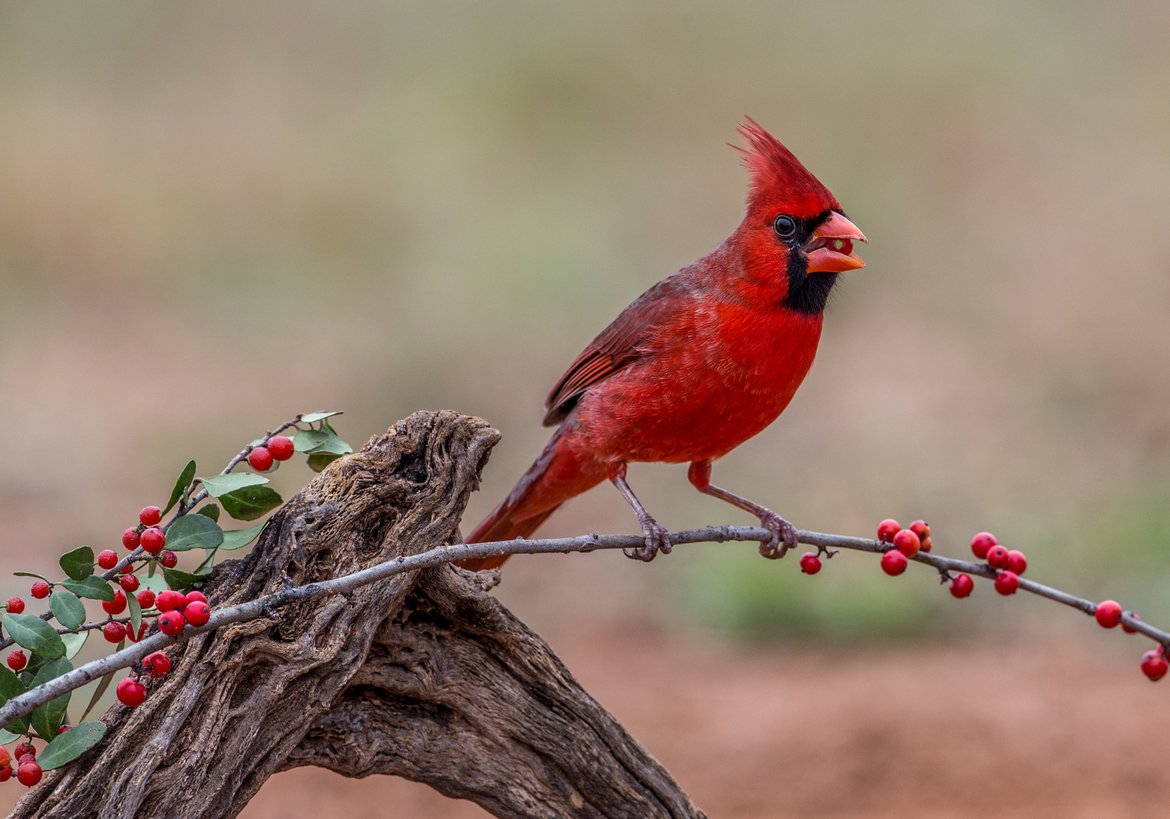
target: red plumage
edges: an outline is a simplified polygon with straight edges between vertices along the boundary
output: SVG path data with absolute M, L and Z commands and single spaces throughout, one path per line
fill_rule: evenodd
M 784 146 L 750 118 L 739 129 L 749 146 L 741 150 L 752 176 L 746 215 L 732 235 L 710 254 L 651 287 L 590 343 L 547 396 L 545 425 L 560 425 L 542 454 L 506 498 L 465 540 L 470 543 L 530 536 L 563 502 L 610 478 L 634 508 L 646 537 L 646 546 L 632 555 L 649 561 L 658 550 L 670 551 L 669 535 L 639 504 L 625 480 L 627 462 L 691 462 L 689 480 L 699 489 L 756 515 L 774 534 L 760 550 L 776 558 L 794 543 L 794 530 L 787 522 L 766 508 L 709 484 L 711 463 L 769 425 L 789 403 L 812 364 L 821 333 L 824 305 L 837 274 L 864 265 L 852 251 L 852 242 L 866 239 L 841 212 L 837 199 Z M 504 554 L 461 564 L 472 569 L 496 568 L 507 559 Z

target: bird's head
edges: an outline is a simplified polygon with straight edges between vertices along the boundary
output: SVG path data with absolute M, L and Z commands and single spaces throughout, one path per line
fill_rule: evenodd
M 751 177 L 746 217 L 736 233 L 752 275 L 784 272 L 785 303 L 801 312 L 821 313 L 837 273 L 864 267 L 864 262 L 854 251 L 853 242 L 867 242 L 864 234 L 845 216 L 837 199 L 786 147 L 750 117 L 738 130 L 747 143 L 747 148 L 734 147 L 742 153 Z

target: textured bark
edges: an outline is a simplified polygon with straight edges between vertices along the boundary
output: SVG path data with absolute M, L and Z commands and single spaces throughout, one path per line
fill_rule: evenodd
M 345 775 L 396 774 L 428 784 L 449 796 L 471 799 L 498 816 L 669 817 L 702 816 L 664 770 L 576 682 L 544 642 L 489 596 L 473 577 L 450 567 L 394 576 L 348 594 L 293 604 L 268 617 L 203 634 L 171 649 L 174 668 L 135 710 L 115 705 L 103 718 L 111 727 L 106 739 L 84 758 L 47 777 L 16 806 L 17 817 L 216 817 L 237 815 L 273 772 L 303 765 L 322 765 Z M 417 413 L 368 443 L 359 453 L 335 462 L 276 514 L 249 557 L 220 565 L 205 591 L 217 607 L 243 602 L 286 587 L 326 579 L 457 540 L 460 517 L 498 434 L 483 421 L 447 412 Z

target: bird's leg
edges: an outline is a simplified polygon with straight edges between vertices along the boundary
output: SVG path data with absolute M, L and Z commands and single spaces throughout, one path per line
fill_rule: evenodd
M 710 484 L 711 470 L 711 461 L 694 461 L 688 470 L 688 479 L 700 492 L 715 497 L 755 516 L 759 519 L 762 526 L 770 531 L 772 537 L 767 541 L 762 541 L 758 551 L 766 558 L 775 559 L 783 557 L 787 551 L 797 545 L 797 530 L 792 524 L 770 509 L 714 485 Z
M 627 557 L 648 562 L 653 559 L 659 551 L 669 555 L 672 547 L 668 530 L 663 527 L 649 514 L 628 485 L 625 477 L 627 470 L 626 464 L 623 462 L 610 467 L 609 478 L 634 511 L 645 535 L 645 547 L 623 551 Z

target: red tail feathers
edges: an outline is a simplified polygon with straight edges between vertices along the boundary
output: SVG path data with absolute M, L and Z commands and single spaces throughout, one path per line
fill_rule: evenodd
M 583 457 L 572 436 L 572 432 L 562 427 L 555 433 L 542 453 L 507 496 L 465 539 L 466 543 L 510 540 L 530 536 L 567 500 L 599 483 L 605 476 L 604 467 L 587 456 Z M 466 569 L 477 571 L 498 568 L 511 556 L 505 554 L 464 561 L 456 564 Z

